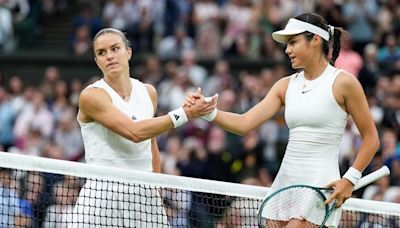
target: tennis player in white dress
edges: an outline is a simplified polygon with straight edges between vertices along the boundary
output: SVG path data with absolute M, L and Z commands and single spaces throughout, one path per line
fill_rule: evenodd
M 104 28 L 94 37 L 93 46 L 96 64 L 102 72 L 104 77 L 85 88 L 80 95 L 79 104 L 78 121 L 80 125 L 85 148 L 85 158 L 87 163 L 101 166 L 105 166 L 149 172 L 160 172 L 159 152 L 156 140 L 156 136 L 166 131 L 180 126 L 186 123 L 189 118 L 196 118 L 210 113 L 216 107 L 216 98 L 211 99 L 211 102 L 200 101 L 193 107 L 180 107 L 163 116 L 154 117 L 157 104 L 157 94 L 155 88 L 130 77 L 129 63 L 132 53 L 129 42 L 121 31 L 110 28 Z M 162 200 L 157 189 L 144 186 L 139 187 L 125 183 L 108 182 L 103 180 L 87 180 L 79 195 L 74 211 L 69 220 L 69 227 L 169 227 L 168 220 Z
M 364 92 L 356 77 L 342 70 L 337 69 L 333 65 L 340 51 L 340 38 L 343 30 L 329 25 L 322 17 L 316 14 L 308 13 L 290 19 L 284 29 L 273 33 L 273 37 L 277 42 L 286 43 L 285 53 L 290 57 L 292 68 L 300 70 L 299 72 L 279 80 L 268 92 L 265 98 L 245 113 L 238 114 L 215 109 L 212 113 L 216 113 L 210 121 L 235 134 L 243 135 L 255 129 L 272 117 L 283 107 L 285 108 L 285 117 L 289 130 L 289 139 L 285 154 L 279 171 L 271 187 L 271 192 L 287 186 L 301 184 L 322 187 L 333 187 L 334 191 L 325 203 L 329 204 L 335 200 L 339 208 L 351 195 L 354 186 L 361 177 L 361 173 L 369 164 L 379 146 L 379 140 L 375 125 L 371 116 Z M 341 177 L 339 171 L 338 157 L 339 153 L 339 145 L 349 115 L 353 118 L 362 138 L 362 142 L 354 162 L 347 172 Z M 281 216 L 262 214 L 269 220 L 276 221 L 276 227 L 284 226 L 289 227 L 314 227 L 321 222 L 309 215 L 307 207 L 301 207 L 302 215 L 296 218 L 288 211 Z M 341 211 L 337 210 L 325 224 L 329 227 L 338 227 Z M 185 105 L 190 106 L 195 100 L 203 97 L 198 90 L 195 94 L 186 98 Z M 332 57 L 328 60 L 329 48 L 328 41 L 333 41 Z
M 147 227 L 152 224 L 159 227 L 167 227 L 168 221 L 164 209 L 163 202 L 156 189 L 148 187 L 144 188 L 125 183 L 110 183 L 103 181 L 88 180 L 81 191 L 73 215 L 73 222 L 80 225 L 91 224 L 101 224 L 105 226 L 130 227 Z M 152 163 L 151 140 L 146 140 L 141 142 L 135 143 L 119 135 L 97 122 L 84 123 L 78 120 L 80 124 L 83 138 L 85 145 L 85 159 L 87 163 L 97 165 L 151 172 L 153 170 Z M 144 84 L 135 79 L 131 79 L 132 87 L 131 98 L 127 101 L 124 100 L 102 79 L 88 86 L 88 89 L 92 87 L 104 89 L 112 99 L 113 104 L 128 116 L 135 120 L 151 119 L 154 115 L 154 108 L 152 104 L 151 99 Z

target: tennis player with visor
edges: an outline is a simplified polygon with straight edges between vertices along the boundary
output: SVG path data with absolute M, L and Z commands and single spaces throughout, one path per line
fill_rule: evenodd
M 338 227 L 341 216 L 340 208 L 344 201 L 352 195 L 353 187 L 361 177 L 362 173 L 374 157 L 375 153 L 379 146 L 378 134 L 373 120 L 371 116 L 364 92 L 356 77 L 340 69 L 334 67 L 334 63 L 339 54 L 340 48 L 340 38 L 344 30 L 331 26 L 319 15 L 311 13 L 306 13 L 290 19 L 284 29 L 273 33 L 272 36 L 275 41 L 286 44 L 285 52 L 290 59 L 292 68 L 299 71 L 277 81 L 267 94 L 265 98 L 245 113 L 240 114 L 214 109 L 212 122 L 232 133 L 243 135 L 257 128 L 273 116 L 283 107 L 285 108 L 285 119 L 289 129 L 289 138 L 285 154 L 280 168 L 269 193 L 291 185 L 307 185 L 321 187 L 331 187 L 335 190 L 324 203 L 331 204 L 336 201 L 338 208 L 324 225 L 330 227 Z M 266 222 L 266 227 L 318 227 L 319 222 L 308 211 L 306 198 L 301 208 L 290 207 L 283 213 L 261 212 Z M 339 147 L 349 116 L 353 119 L 360 133 L 362 140 L 356 157 L 352 165 L 341 178 L 339 170 Z M 193 96 L 188 96 L 185 105 L 191 105 L 195 100 L 204 97 L 197 90 Z M 331 40 L 333 47 L 331 57 L 329 57 L 329 44 Z M 302 195 L 292 195 L 292 197 L 298 198 Z

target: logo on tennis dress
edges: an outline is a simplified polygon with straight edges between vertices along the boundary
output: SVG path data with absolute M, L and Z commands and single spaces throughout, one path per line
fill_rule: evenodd
M 302 90 L 302 94 L 304 94 L 312 90 L 310 89 L 311 90 L 303 91 Z
M 179 115 L 175 114 L 174 115 L 176 121 L 181 117 Z
M 133 115 L 131 118 L 131 119 L 136 120 L 138 119 Z

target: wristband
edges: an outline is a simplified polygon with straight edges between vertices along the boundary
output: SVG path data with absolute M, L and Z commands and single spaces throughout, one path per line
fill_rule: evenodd
M 188 122 L 188 119 L 186 114 L 183 108 L 181 107 L 179 108 L 169 112 L 168 114 L 173 122 L 174 128 L 176 128 Z
M 362 175 L 362 173 L 356 169 L 352 167 L 351 166 L 343 176 L 343 178 L 345 178 L 351 182 L 354 186 L 357 185 L 357 184 L 360 179 Z
M 209 122 L 213 121 L 214 120 L 216 116 L 218 111 L 217 110 L 215 107 L 214 110 L 208 114 L 207 114 L 203 116 L 201 116 L 201 118 Z

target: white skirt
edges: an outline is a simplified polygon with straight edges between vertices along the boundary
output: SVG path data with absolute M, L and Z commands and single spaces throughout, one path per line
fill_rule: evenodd
M 114 226 L 123 227 L 169 227 L 166 213 L 158 190 L 148 186 L 131 186 L 122 184 L 101 182 L 88 180 L 81 190 L 73 212 L 69 220 L 69 228 L 86 227 L 110 227 Z

